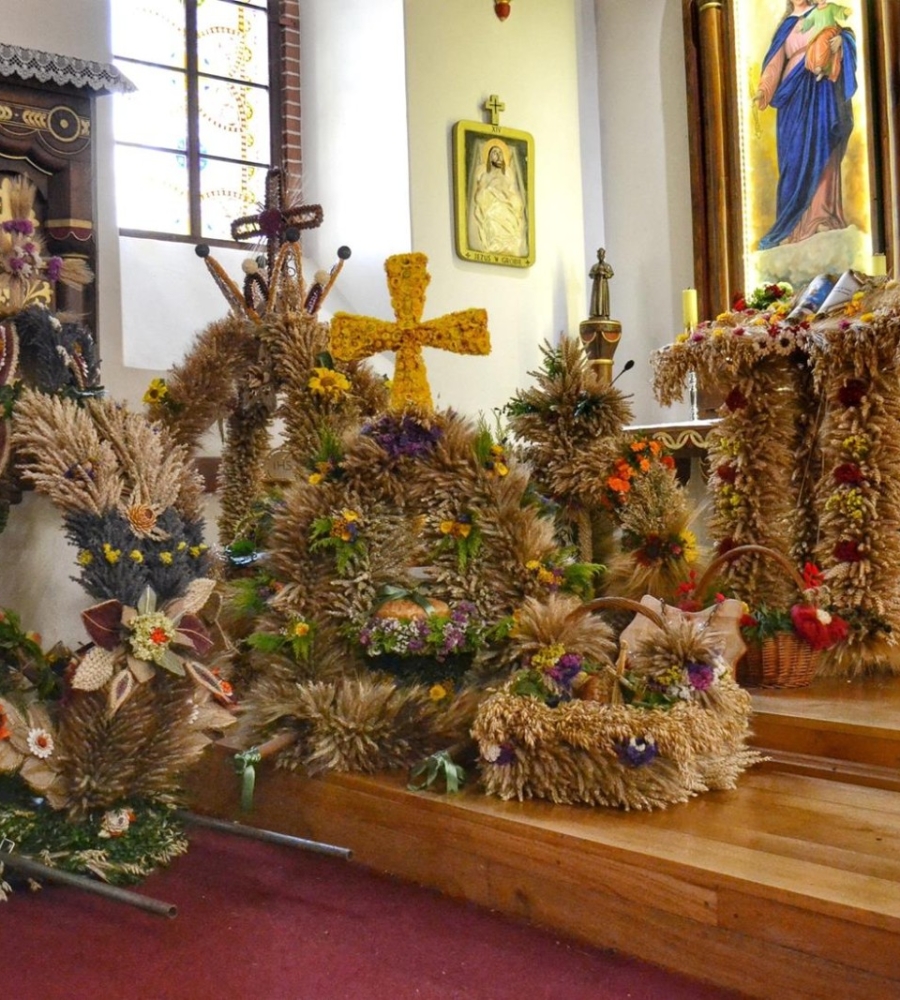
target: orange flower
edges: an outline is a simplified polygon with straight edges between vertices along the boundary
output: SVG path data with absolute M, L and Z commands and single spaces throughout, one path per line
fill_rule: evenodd
M 11 736 L 10 731 L 6 724 L 6 716 L 1 705 L 0 707 L 0 740 L 7 739 Z
M 149 505 L 145 504 L 135 504 L 125 509 L 125 516 L 137 536 L 144 536 L 150 533 L 154 529 L 157 519 L 157 515 Z
M 631 443 L 631 450 L 637 453 L 645 450 L 648 446 L 646 441 L 640 440 L 642 441 L 635 441 Z
M 639 462 L 640 467 L 641 471 L 646 472 L 650 470 L 651 464 L 650 460 L 646 458 L 641 458 Z
M 610 477 L 607 481 L 608 487 L 614 491 L 620 493 L 625 493 L 631 490 L 630 484 L 627 480 L 615 477 Z

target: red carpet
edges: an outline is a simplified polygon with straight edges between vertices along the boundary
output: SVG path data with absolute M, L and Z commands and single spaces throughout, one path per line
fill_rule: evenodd
M 190 852 L 147 880 L 139 892 L 178 906 L 178 917 L 170 920 L 67 887 L 50 886 L 35 894 L 19 888 L 0 909 L 1 994 L 10 1000 L 427 1000 L 734 1000 L 735 993 L 693 982 L 621 956 L 585 947 L 496 914 L 366 870 L 349 861 L 192 828 Z M 640 913 L 635 913 L 635 937 L 641 936 Z

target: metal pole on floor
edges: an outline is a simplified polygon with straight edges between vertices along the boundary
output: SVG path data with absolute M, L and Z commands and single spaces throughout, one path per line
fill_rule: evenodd
M 3 850 L 0 854 L 0 863 L 17 872 L 36 879 L 63 884 L 102 896 L 113 901 L 123 903 L 162 916 L 173 918 L 177 915 L 177 907 L 173 904 L 160 901 L 87 877 L 47 866 L 30 858 Z
M 232 821 L 221 820 L 178 809 L 175 813 L 176 817 L 187 823 L 221 832 L 275 844 L 300 848 L 349 860 L 352 856 L 352 850 L 273 831 L 248 826 Z

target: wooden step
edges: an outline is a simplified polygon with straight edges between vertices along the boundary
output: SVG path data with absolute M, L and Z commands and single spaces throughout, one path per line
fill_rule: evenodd
M 776 770 L 783 773 L 787 772 L 900 792 L 900 770 L 892 767 L 885 767 L 833 758 L 774 750 L 766 750 L 767 759 L 760 767 L 765 770 Z
M 754 997 L 866 1000 L 900 996 L 900 794 L 767 767 L 747 773 L 735 791 L 704 794 L 687 804 L 652 813 L 560 806 L 544 802 L 503 802 L 470 789 L 452 797 L 408 791 L 404 775 L 333 775 L 312 779 L 262 766 L 253 812 L 240 814 L 238 784 L 229 753 L 215 747 L 191 775 L 191 805 L 194 810 L 353 849 L 355 862 L 554 929 L 577 940 L 620 951 Z
M 852 682 L 836 679 L 815 680 L 809 687 L 794 689 L 758 689 L 751 692 L 754 711 L 752 744 L 768 753 L 793 755 L 859 765 L 859 775 L 865 775 L 867 766 L 875 773 L 900 772 L 900 678 L 869 678 Z M 852 780 L 853 767 L 846 770 L 846 780 Z

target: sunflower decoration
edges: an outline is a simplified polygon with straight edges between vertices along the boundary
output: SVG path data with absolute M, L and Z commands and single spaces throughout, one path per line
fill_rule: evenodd
M 329 403 L 339 403 L 351 389 L 351 383 L 345 375 L 333 368 L 325 367 L 315 367 L 308 383 L 308 388 L 312 394 Z

